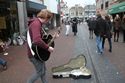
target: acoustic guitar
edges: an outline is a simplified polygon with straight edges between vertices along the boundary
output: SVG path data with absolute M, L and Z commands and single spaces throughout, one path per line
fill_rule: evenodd
M 35 54 L 34 57 L 39 60 L 42 61 L 47 61 L 49 58 L 51 53 L 47 50 L 42 48 L 43 47 L 37 46 L 39 45 L 32 44 L 32 50 L 33 50 Z M 56 33 L 52 36 L 51 34 L 47 34 L 42 37 L 42 39 L 45 43 L 54 48 L 55 45 L 54 40 L 60 32 L 59 29 L 57 33 L 55 32 Z

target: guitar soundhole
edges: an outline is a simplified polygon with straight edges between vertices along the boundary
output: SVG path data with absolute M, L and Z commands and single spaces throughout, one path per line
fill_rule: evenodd
M 50 35 L 44 35 L 43 40 L 47 45 L 52 39 L 53 38 L 52 35 L 48 34 Z M 54 41 L 49 45 L 53 47 L 55 46 Z

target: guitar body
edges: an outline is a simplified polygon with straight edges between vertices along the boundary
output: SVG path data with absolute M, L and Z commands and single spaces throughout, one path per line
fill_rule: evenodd
M 51 53 L 47 50 L 42 48 L 43 47 L 38 46 L 34 44 L 32 44 L 32 50 L 33 50 L 35 54 L 34 57 L 39 60 L 42 61 L 47 61 L 49 58 Z M 42 38 L 45 43 L 47 44 L 53 39 L 52 35 L 48 34 L 49 35 L 44 35 Z M 55 45 L 53 40 L 52 43 L 49 45 L 54 48 Z

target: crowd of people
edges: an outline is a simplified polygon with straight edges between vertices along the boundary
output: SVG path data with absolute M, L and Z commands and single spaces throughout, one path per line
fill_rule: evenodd
M 114 19 L 110 16 L 109 15 L 105 15 L 104 18 L 100 15 L 102 14 L 97 14 L 97 17 L 91 17 L 87 22 L 89 29 L 88 27 L 89 33 L 89 38 L 92 39 L 93 39 L 93 33 L 94 33 L 96 37 L 97 53 L 102 54 L 104 50 L 105 39 L 106 40 L 107 38 L 109 45 L 109 52 L 112 52 L 112 36 L 114 40 L 114 42 L 118 42 L 119 40 L 119 32 L 122 31 L 123 31 L 123 42 L 125 42 L 125 14 L 122 19 L 121 19 L 119 15 L 117 13 L 116 16 L 115 15 Z
M 93 39 L 94 33 L 96 37 L 97 53 L 102 54 L 104 51 L 105 41 L 107 38 L 109 45 L 109 52 L 112 52 L 112 39 L 114 39 L 114 42 L 119 42 L 119 35 L 120 31 L 123 31 L 123 42 L 125 42 L 125 14 L 121 19 L 120 17 L 117 13 L 116 15 L 113 19 L 113 17 L 109 15 L 101 16 L 102 15 L 98 13 L 96 17 L 94 16 L 88 19 L 87 21 L 89 33 L 89 39 Z M 77 35 L 77 30 L 78 18 L 74 17 L 75 18 L 71 18 L 67 17 L 64 21 L 63 19 L 63 23 L 65 24 L 66 30 L 65 35 L 68 36 L 69 34 L 70 28 L 72 28 L 72 32 L 74 33 L 74 36 Z

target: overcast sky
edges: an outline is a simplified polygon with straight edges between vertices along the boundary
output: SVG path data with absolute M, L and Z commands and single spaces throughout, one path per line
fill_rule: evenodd
M 86 5 L 91 4 L 95 4 L 95 0 L 65 0 L 63 1 L 68 3 L 66 4 L 70 7 L 74 6 L 75 4 L 79 4 L 84 7 Z

